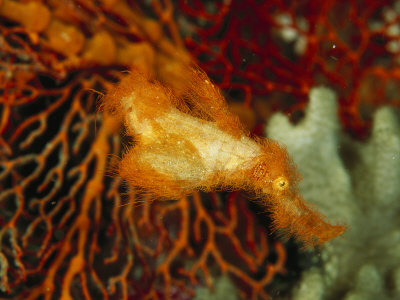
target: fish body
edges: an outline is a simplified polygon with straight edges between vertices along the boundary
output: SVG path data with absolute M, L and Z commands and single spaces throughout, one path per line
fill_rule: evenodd
M 189 68 L 180 87 L 172 89 L 135 71 L 122 80 L 104 99 L 104 109 L 120 119 L 126 129 L 126 133 L 134 138 L 134 144 L 128 148 L 118 165 L 117 170 L 121 177 L 137 189 L 153 198 L 162 199 L 176 199 L 189 194 L 196 190 L 209 191 L 225 189 L 230 190 L 245 190 L 254 192 L 260 204 L 272 212 L 273 228 L 290 236 L 295 236 L 307 246 L 319 245 L 339 235 L 345 230 L 344 226 L 330 224 L 324 221 L 324 217 L 311 208 L 302 198 L 297 188 L 300 177 L 284 146 L 268 138 L 253 138 L 244 130 L 237 117 L 230 113 L 224 98 L 203 72 L 195 68 Z

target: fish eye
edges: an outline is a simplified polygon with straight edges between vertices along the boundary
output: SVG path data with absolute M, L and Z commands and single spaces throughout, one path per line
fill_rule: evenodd
M 273 185 L 274 189 L 281 191 L 286 190 L 288 188 L 289 184 L 288 180 L 285 177 L 281 176 L 279 177 L 273 181 Z

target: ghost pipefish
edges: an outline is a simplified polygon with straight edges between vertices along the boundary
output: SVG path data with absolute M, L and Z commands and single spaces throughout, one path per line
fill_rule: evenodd
M 273 228 L 288 237 L 294 236 L 303 243 L 305 247 L 320 245 L 339 235 L 345 230 L 345 226 L 328 224 L 322 216 L 306 204 L 299 192 L 297 186 L 300 179 L 297 169 L 284 147 L 269 138 L 253 138 L 244 130 L 237 117 L 228 111 L 228 107 L 218 88 L 213 85 L 205 73 L 195 67 L 188 67 L 182 75 L 182 83 L 168 88 L 159 82 L 134 70 L 110 91 L 104 98 L 102 105 L 104 111 L 120 119 L 126 129 L 126 134 L 134 138 L 135 143 L 129 147 L 117 165 L 116 170 L 125 181 L 152 199 L 176 199 L 189 194 L 195 190 L 212 191 L 217 189 L 244 190 L 254 192 L 260 204 L 271 212 Z

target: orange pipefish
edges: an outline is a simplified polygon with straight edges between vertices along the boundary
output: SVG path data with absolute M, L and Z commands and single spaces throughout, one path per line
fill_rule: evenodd
M 213 85 L 205 73 L 197 68 L 188 68 L 182 75 L 183 81 L 179 86 L 167 88 L 160 83 L 134 70 L 104 97 L 103 105 L 104 111 L 110 113 L 122 121 L 126 129 L 126 133 L 134 138 L 135 144 L 127 149 L 117 167 L 118 172 L 128 183 L 154 199 L 175 199 L 189 194 L 195 190 L 210 191 L 223 189 L 236 190 L 240 189 L 254 192 L 262 205 L 272 211 L 273 227 L 289 236 L 294 236 L 303 242 L 306 247 L 319 245 L 339 235 L 345 230 L 344 226 L 328 224 L 323 217 L 304 202 L 298 190 L 299 175 L 296 167 L 283 146 L 268 138 L 251 138 L 240 123 L 237 117 L 230 113 L 227 105 L 218 88 Z

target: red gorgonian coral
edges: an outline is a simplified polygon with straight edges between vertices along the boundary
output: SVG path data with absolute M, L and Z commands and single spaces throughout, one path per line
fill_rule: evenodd
M 167 84 L 172 84 L 177 60 L 190 59 L 176 35 L 172 19 L 167 18 L 172 6 L 163 7 L 156 1 L 152 7 L 139 7 L 123 1 L 106 1 L 97 6 L 91 5 L 91 1 L 47 2 L 2 1 L 1 9 L 2 63 L 0 73 L 4 83 L 1 100 L 1 163 L 0 176 L 1 230 L 0 272 L 2 296 L 20 299 L 141 299 L 192 298 L 197 288 L 204 286 L 212 288 L 214 279 L 227 273 L 244 297 L 268 298 L 267 287 L 276 273 L 284 273 L 285 251 L 280 242 L 268 242 L 265 227 L 258 223 L 241 196 L 235 193 L 226 198 L 215 194 L 189 197 L 170 202 L 150 202 L 123 185 L 119 177 L 106 175 L 112 155 L 121 155 L 121 143 L 118 123 L 111 116 L 98 114 L 97 91 L 107 91 L 124 73 L 120 71 L 131 64 L 144 72 L 153 73 Z M 149 19 L 142 10 L 154 12 L 158 19 Z M 22 13 L 11 13 L 10 7 Z M 41 26 L 32 26 L 40 20 Z
M 226 90 L 232 95 L 244 99 L 247 105 L 255 105 L 258 99 L 270 104 L 264 115 L 268 116 L 271 110 L 282 109 L 289 113 L 303 110 L 306 103 L 309 90 L 314 86 L 323 84 L 331 87 L 339 93 L 340 114 L 343 125 L 346 129 L 359 137 L 364 137 L 368 132 L 372 111 L 381 105 L 399 106 L 399 48 L 399 10 L 396 1 L 320 1 L 265 1 L 247 0 L 245 1 L 179 1 L 180 8 L 183 12 L 181 23 L 189 22 L 199 24 L 197 28 L 189 27 L 187 33 L 186 44 L 191 53 L 200 60 L 201 67 Z

